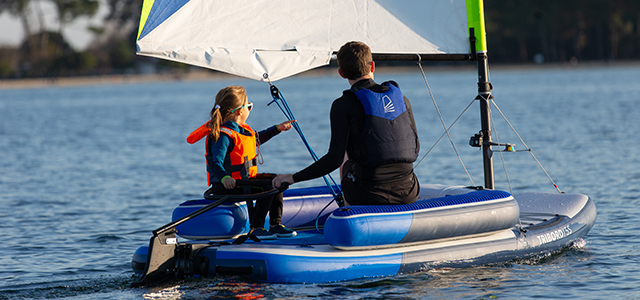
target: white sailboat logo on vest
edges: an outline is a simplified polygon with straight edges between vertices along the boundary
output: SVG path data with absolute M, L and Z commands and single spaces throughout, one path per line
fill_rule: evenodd
M 386 95 L 385 95 L 382 100 L 384 107 L 384 112 L 387 113 L 395 112 L 395 108 L 391 99 Z

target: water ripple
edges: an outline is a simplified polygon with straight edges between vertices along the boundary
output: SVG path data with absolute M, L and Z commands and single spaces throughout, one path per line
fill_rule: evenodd
M 231 277 L 188 280 L 160 288 L 131 289 L 128 285 L 135 280 L 129 264 L 135 249 L 148 243 L 152 230 L 170 221 L 172 209 L 185 200 L 201 198 L 206 186 L 202 141 L 190 146 L 184 138 L 207 119 L 212 94 L 228 84 L 244 84 L 256 106 L 249 121 L 256 130 L 273 125 L 281 112 L 265 104 L 271 100 L 264 83 L 240 80 L 204 82 L 168 82 L 115 86 L 61 87 L 27 90 L 0 90 L 0 206 L 0 226 L 5 234 L 0 259 L 0 299 L 72 298 L 77 299 L 185 299 L 236 298 L 297 299 L 307 298 L 336 299 L 429 299 L 636 298 L 640 291 L 638 269 L 640 262 L 640 226 L 634 217 L 640 214 L 640 173 L 637 167 L 640 159 L 637 118 L 640 113 L 637 97 L 639 68 L 606 68 L 523 70 L 500 70 L 492 72 L 495 100 L 562 191 L 588 194 L 598 207 L 598 220 L 587 237 L 567 249 L 501 264 L 464 269 L 438 269 L 420 273 L 340 283 L 313 285 L 258 284 Z M 330 77 L 284 79 L 278 86 L 289 99 L 309 99 L 289 102 L 314 150 L 321 156 L 328 149 L 330 104 L 346 84 L 338 76 Z M 427 74 L 446 123 L 452 122 L 477 93 L 476 73 L 467 70 Z M 408 73 L 376 74 L 377 80 L 396 79 L 413 104 L 423 155 L 443 131 L 420 76 Z M 265 162 L 261 170 L 278 173 L 296 172 L 312 161 L 296 134 L 283 134 L 261 147 Z M 469 182 L 449 144 L 440 143 L 415 170 L 422 183 L 459 184 Z M 513 192 L 556 191 L 552 184 L 527 153 L 505 154 Z M 476 149 L 462 147 L 479 128 L 477 112 L 466 113 L 450 132 L 475 183 L 482 182 L 482 168 Z M 493 115 L 501 142 L 521 142 L 500 124 L 499 116 Z M 496 159 L 496 182 L 498 189 L 510 189 Z M 320 180 L 300 183 L 300 187 L 324 184 Z M 539 86 L 546 86 L 541 97 Z

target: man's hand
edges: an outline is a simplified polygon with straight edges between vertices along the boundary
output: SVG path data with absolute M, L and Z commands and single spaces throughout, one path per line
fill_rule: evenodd
M 290 184 L 293 184 L 294 182 L 293 178 L 293 174 L 279 174 L 272 180 L 272 184 L 274 188 L 279 188 L 282 184 L 282 183 L 286 182 Z

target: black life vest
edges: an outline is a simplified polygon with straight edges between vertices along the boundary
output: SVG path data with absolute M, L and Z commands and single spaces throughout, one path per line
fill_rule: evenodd
M 365 113 L 365 123 L 362 132 L 353 139 L 347 151 L 350 159 L 362 166 L 372 167 L 390 163 L 411 163 L 415 161 L 419 153 L 419 145 L 418 136 L 414 126 L 412 126 L 411 118 L 405 104 L 403 95 L 398 87 L 390 82 L 385 82 L 381 84 L 389 88 L 385 93 L 377 93 L 367 89 L 354 89 L 348 90 L 356 95 L 363 105 Z

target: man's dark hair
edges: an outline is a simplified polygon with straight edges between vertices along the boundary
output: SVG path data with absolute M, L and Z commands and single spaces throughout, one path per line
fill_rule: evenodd
M 373 61 L 370 48 L 365 43 L 354 41 L 345 44 L 340 48 L 337 54 L 337 61 L 342 74 L 348 79 L 357 79 L 370 73 L 371 69 L 370 63 Z

